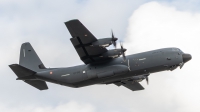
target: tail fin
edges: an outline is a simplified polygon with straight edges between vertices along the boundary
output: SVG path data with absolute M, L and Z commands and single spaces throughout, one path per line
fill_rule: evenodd
M 30 43 L 26 42 L 28 43 L 23 43 L 21 46 L 20 54 L 20 58 L 19 65 L 20 65 L 29 69 L 36 72 L 43 71 L 41 70 L 46 68 L 45 67 L 40 59 L 32 47 Z
M 18 64 L 14 64 L 10 65 L 9 66 L 18 77 L 17 80 L 23 80 L 23 81 L 40 90 L 43 90 L 48 89 L 47 85 L 45 81 L 39 80 L 35 77 L 35 75 L 37 72 L 44 71 L 42 70 L 46 68 L 45 67 L 32 47 L 30 43 L 23 43 L 21 47 L 20 53 L 20 57 L 19 66 Z
M 34 75 L 36 72 L 35 72 L 24 67 L 20 65 L 16 64 L 11 64 L 13 65 L 9 65 L 9 66 L 18 77 L 17 80 L 22 80 L 27 83 L 36 88 L 40 90 L 44 90 L 48 89 L 47 85 L 45 81 L 37 80 Z

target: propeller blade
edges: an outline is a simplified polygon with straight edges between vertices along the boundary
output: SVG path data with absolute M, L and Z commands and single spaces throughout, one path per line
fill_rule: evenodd
M 117 41 L 112 41 L 113 45 L 115 48 L 115 50 L 117 46 L 115 45 L 117 45 L 116 42 Z
M 113 30 L 111 30 L 112 38 L 113 40 L 114 37 Z
M 111 29 L 112 40 L 111 40 L 113 45 L 115 48 L 116 50 L 116 44 L 117 46 L 116 42 L 117 38 L 116 39 L 112 30 Z
M 151 74 L 147 73 L 149 74 L 144 75 L 145 80 L 146 78 L 147 85 L 149 85 L 149 78 L 147 77 Z
M 126 61 L 126 58 L 125 53 L 126 49 L 123 48 L 123 44 L 120 42 L 121 47 L 121 51 L 123 58 L 124 61 Z
M 146 78 L 147 85 L 149 85 L 149 80 L 147 75 Z
M 123 53 L 123 57 L 124 61 L 126 61 L 126 57 L 124 51 Z

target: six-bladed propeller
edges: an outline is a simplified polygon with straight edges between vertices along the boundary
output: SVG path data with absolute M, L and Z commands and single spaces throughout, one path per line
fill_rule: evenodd
M 114 35 L 113 31 L 111 29 L 111 34 L 112 36 L 111 41 L 113 45 L 115 48 L 115 50 L 117 46 L 116 41 L 118 40 Z M 125 51 L 128 49 L 124 49 L 122 42 L 120 42 L 121 50 L 121 55 L 123 56 L 123 60 L 126 61 Z

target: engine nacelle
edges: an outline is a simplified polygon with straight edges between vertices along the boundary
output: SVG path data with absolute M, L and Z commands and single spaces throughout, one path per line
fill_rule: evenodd
M 106 53 L 102 54 L 102 57 L 115 58 L 119 57 L 122 53 L 121 50 L 122 49 L 115 49 L 111 50 L 108 50 Z
M 107 47 L 111 45 L 112 43 L 112 38 L 102 38 L 104 39 L 99 39 L 95 42 L 92 43 L 92 45 L 96 46 L 97 45 L 98 46 Z

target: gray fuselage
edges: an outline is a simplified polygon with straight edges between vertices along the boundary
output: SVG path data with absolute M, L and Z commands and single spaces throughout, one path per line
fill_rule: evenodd
M 96 64 L 81 65 L 72 67 L 62 68 L 51 68 L 44 70 L 46 71 L 39 72 L 35 75 L 38 79 L 50 82 L 67 86 L 72 87 L 81 87 L 96 84 L 109 84 L 115 82 L 135 76 L 153 73 L 162 71 L 167 70 L 173 70 L 183 62 L 183 60 L 182 56 L 183 52 L 177 48 L 162 48 L 164 49 L 160 49 L 141 53 L 126 56 L 126 61 L 123 60 L 123 58 L 118 58 L 112 59 L 106 62 L 107 63 L 98 64 L 100 63 Z

